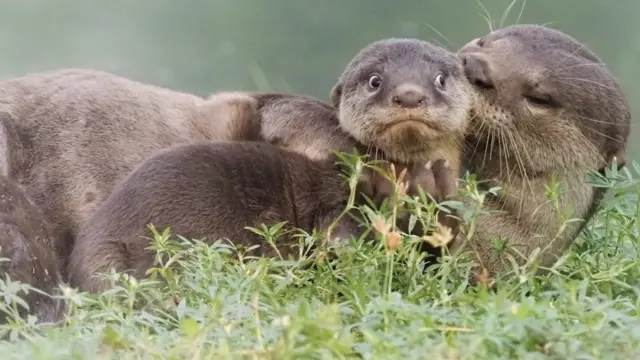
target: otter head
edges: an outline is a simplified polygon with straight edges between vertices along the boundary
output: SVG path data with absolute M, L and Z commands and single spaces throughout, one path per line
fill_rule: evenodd
M 406 163 L 428 160 L 431 152 L 444 144 L 449 145 L 453 142 L 461 142 L 467 124 L 468 112 L 472 102 L 471 89 L 455 56 L 444 49 L 423 41 L 412 39 L 387 39 L 372 43 L 360 51 L 349 63 L 331 92 L 332 103 L 338 110 L 341 127 L 363 144 L 382 150 L 386 155 L 394 160 Z
M 615 79 L 607 70 L 598 57 L 575 39 L 557 30 L 536 25 L 516 25 L 497 30 L 470 42 L 458 51 L 465 75 L 475 89 L 476 99 L 472 114 L 467 142 L 470 169 L 488 176 L 498 176 L 498 171 L 504 170 L 511 176 L 529 177 L 538 175 L 544 177 L 554 171 L 566 172 L 570 169 L 598 170 L 616 161 L 621 165 L 626 161 L 626 145 L 630 127 L 630 112 L 627 100 Z

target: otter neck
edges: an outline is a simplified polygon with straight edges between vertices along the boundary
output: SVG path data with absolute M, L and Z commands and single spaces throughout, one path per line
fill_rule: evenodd
M 547 132 L 539 131 L 533 127 L 522 128 L 504 127 L 498 127 L 491 129 L 486 126 L 480 126 L 476 132 L 466 137 L 464 151 L 465 167 L 483 177 L 499 177 L 506 181 L 516 178 L 549 177 L 554 173 L 598 171 L 604 164 L 604 160 L 596 146 L 583 135 L 577 131 Z
M 600 196 L 598 190 L 591 187 L 587 182 L 588 172 L 598 170 L 598 164 L 592 159 L 599 159 L 592 147 L 582 146 L 584 154 L 575 154 L 576 149 L 567 148 L 571 143 L 566 140 L 554 148 L 548 142 L 540 141 L 534 137 L 529 137 L 524 140 L 528 146 L 505 144 L 494 139 L 493 144 L 486 139 L 467 142 L 465 161 L 465 167 L 477 176 L 481 190 L 487 190 L 492 187 L 499 187 L 503 190 L 497 195 L 488 195 L 486 201 L 491 203 L 489 207 L 515 215 L 514 221 L 529 224 L 525 227 L 532 230 L 532 235 L 540 235 L 548 239 L 555 238 L 564 221 L 578 218 L 585 221 L 569 223 L 558 241 L 568 241 L 576 236 L 585 223 L 593 214 L 593 202 Z M 557 185 L 557 200 L 555 204 L 547 195 L 548 189 L 553 187 L 552 179 Z

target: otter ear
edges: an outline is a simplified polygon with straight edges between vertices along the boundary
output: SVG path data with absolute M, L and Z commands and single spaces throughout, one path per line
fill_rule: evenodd
M 340 105 L 341 96 L 342 96 L 343 85 L 341 81 L 338 81 L 334 86 L 331 91 L 330 96 L 332 105 L 336 108 Z

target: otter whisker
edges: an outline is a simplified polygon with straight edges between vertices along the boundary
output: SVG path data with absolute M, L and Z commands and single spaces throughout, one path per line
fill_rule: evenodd
M 516 136 L 510 133 L 512 143 L 515 150 L 516 156 L 521 168 L 521 173 L 520 177 L 525 180 L 529 187 L 531 191 L 531 195 L 535 197 L 534 191 L 532 186 L 528 175 L 526 171 L 527 167 L 522 157 L 522 155 L 526 156 L 529 166 L 533 163 L 532 159 L 529 153 L 529 150 L 525 144 L 521 136 Z M 523 122 L 521 125 L 523 126 L 525 134 L 533 134 L 530 128 L 534 125 Z M 529 107 L 527 106 L 526 108 L 530 115 L 533 116 Z M 521 148 L 524 151 L 520 151 Z
M 558 72 L 562 73 L 563 72 L 570 69 L 580 67 L 589 66 L 604 67 L 607 65 L 606 64 L 601 62 L 599 63 L 595 62 L 597 63 L 584 63 L 576 64 L 562 68 L 558 69 Z
M 522 16 L 526 5 L 526 0 L 523 0 L 523 3 L 519 14 L 515 24 L 518 24 L 521 19 Z
M 578 44 L 580 45 L 576 47 L 575 50 L 572 51 L 570 55 L 565 58 L 566 59 L 562 61 L 557 65 L 561 65 L 566 61 L 573 58 L 577 53 L 586 48 L 585 44 Z
M 491 142 L 492 136 L 492 130 L 491 128 L 487 126 L 488 127 L 484 130 L 487 132 L 487 140 L 485 144 L 484 145 L 483 158 L 482 163 L 482 167 L 484 167 L 486 162 L 487 154 L 489 147 L 489 143 Z
M 568 85 L 574 88 L 579 90 L 579 89 L 583 88 L 580 85 L 572 83 L 565 81 L 561 81 L 559 82 L 565 85 Z
M 531 197 L 535 199 L 535 193 L 527 172 L 527 168 L 522 157 L 523 152 L 527 157 L 528 154 L 521 138 L 517 137 L 512 134 L 508 134 L 510 140 L 512 144 L 516 158 L 516 164 L 518 165 L 520 173 L 520 178 L 522 181 L 520 194 L 519 213 L 522 213 L 525 205 L 525 191 L 527 187 L 530 192 Z M 517 143 L 518 140 L 520 144 Z M 523 151 L 519 151 L 522 149 Z
M 507 177 L 509 177 L 509 165 L 507 159 L 507 153 L 505 148 L 504 137 L 504 133 L 502 128 L 498 128 L 496 131 L 498 135 L 497 140 L 498 145 L 499 175 L 502 179 L 503 175 L 503 161 L 506 166 Z M 510 179 L 507 181 L 510 182 Z
M 504 23 L 510 12 L 510 11 L 513 7 L 517 1 L 518 0 L 513 0 L 506 8 L 502 15 L 500 21 L 499 26 L 501 29 L 504 25 Z
M 587 79 L 575 78 L 567 78 L 559 77 L 560 80 L 570 80 L 586 82 L 592 84 L 600 86 L 609 90 L 613 90 L 613 91 L 617 90 L 615 88 L 605 84 L 599 83 L 599 82 Z
M 604 137 L 617 142 L 624 143 L 626 142 L 624 141 L 610 136 L 594 129 L 589 128 L 587 127 L 586 129 L 596 134 Z
M 479 125 L 475 125 L 472 127 L 476 128 L 477 126 L 477 131 L 471 131 L 474 133 L 482 133 L 484 126 L 485 128 L 485 122 L 482 118 Z M 474 156 L 474 155 L 477 151 L 479 144 L 480 146 L 480 141 L 476 141 L 475 146 L 472 152 L 473 153 L 467 154 L 469 159 L 470 158 Z M 486 144 L 485 146 L 485 155 L 486 153 Z
M 434 39 L 435 40 L 432 40 L 436 45 L 440 47 L 449 51 L 451 50 L 448 48 L 439 41 Z
M 492 32 L 493 32 L 493 22 L 491 18 L 491 16 L 489 12 L 480 0 L 476 0 L 476 1 L 482 9 L 484 12 L 484 16 L 482 13 L 481 16 L 486 20 L 489 27 L 489 31 Z
M 596 123 L 605 124 L 615 125 L 619 123 L 599 120 L 587 117 L 582 116 L 580 115 L 576 115 L 581 119 Z
M 493 145 L 494 143 L 494 138 L 495 130 L 492 126 L 489 129 L 489 142 L 488 146 L 485 146 L 482 167 L 484 168 L 486 163 L 485 161 L 488 153 L 489 156 L 489 161 L 491 160 L 491 156 L 492 152 L 488 150 L 490 149 L 494 149 Z
M 430 23 L 425 22 L 426 25 L 438 35 L 442 38 L 450 45 L 454 48 L 457 48 L 460 47 L 454 44 L 445 36 L 434 27 L 429 24 Z M 443 47 L 444 49 L 451 50 L 444 46 L 437 42 L 439 46 Z

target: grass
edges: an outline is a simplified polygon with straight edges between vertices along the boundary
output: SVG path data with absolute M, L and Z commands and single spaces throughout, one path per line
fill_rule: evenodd
M 15 297 L 21 289 L 10 281 L 0 282 L 0 309 L 12 317 L 8 323 L 0 326 L 0 352 L 2 359 L 455 359 L 631 359 L 640 356 L 639 245 L 637 236 L 640 225 L 639 185 L 629 170 L 639 173 L 635 163 L 630 169 L 609 172 L 607 177 L 594 180 L 598 186 L 611 187 L 610 196 L 569 252 L 544 275 L 526 267 L 516 267 L 512 273 L 495 280 L 495 288 L 468 285 L 474 258 L 472 252 L 447 257 L 423 271 L 422 255 L 416 250 L 417 238 L 388 236 L 394 231 L 388 212 L 366 212 L 379 241 L 368 244 L 359 239 L 327 247 L 339 256 L 334 260 L 316 260 L 310 268 L 307 253 L 299 260 L 251 258 L 233 253 L 230 243 L 220 241 L 210 245 L 169 236 L 169 230 L 154 233 L 152 242 L 157 262 L 147 279 L 135 279 L 113 273 L 108 275 L 119 280 L 117 287 L 101 295 L 82 294 L 63 286 L 68 312 L 62 326 L 39 324 L 15 315 Z M 261 228 L 267 241 L 277 242 L 280 227 Z M 420 219 L 429 219 L 436 207 L 423 204 Z M 317 240 L 314 234 L 306 234 L 299 239 L 305 247 Z M 469 196 L 481 197 L 470 178 Z M 465 217 L 473 223 L 472 211 Z

